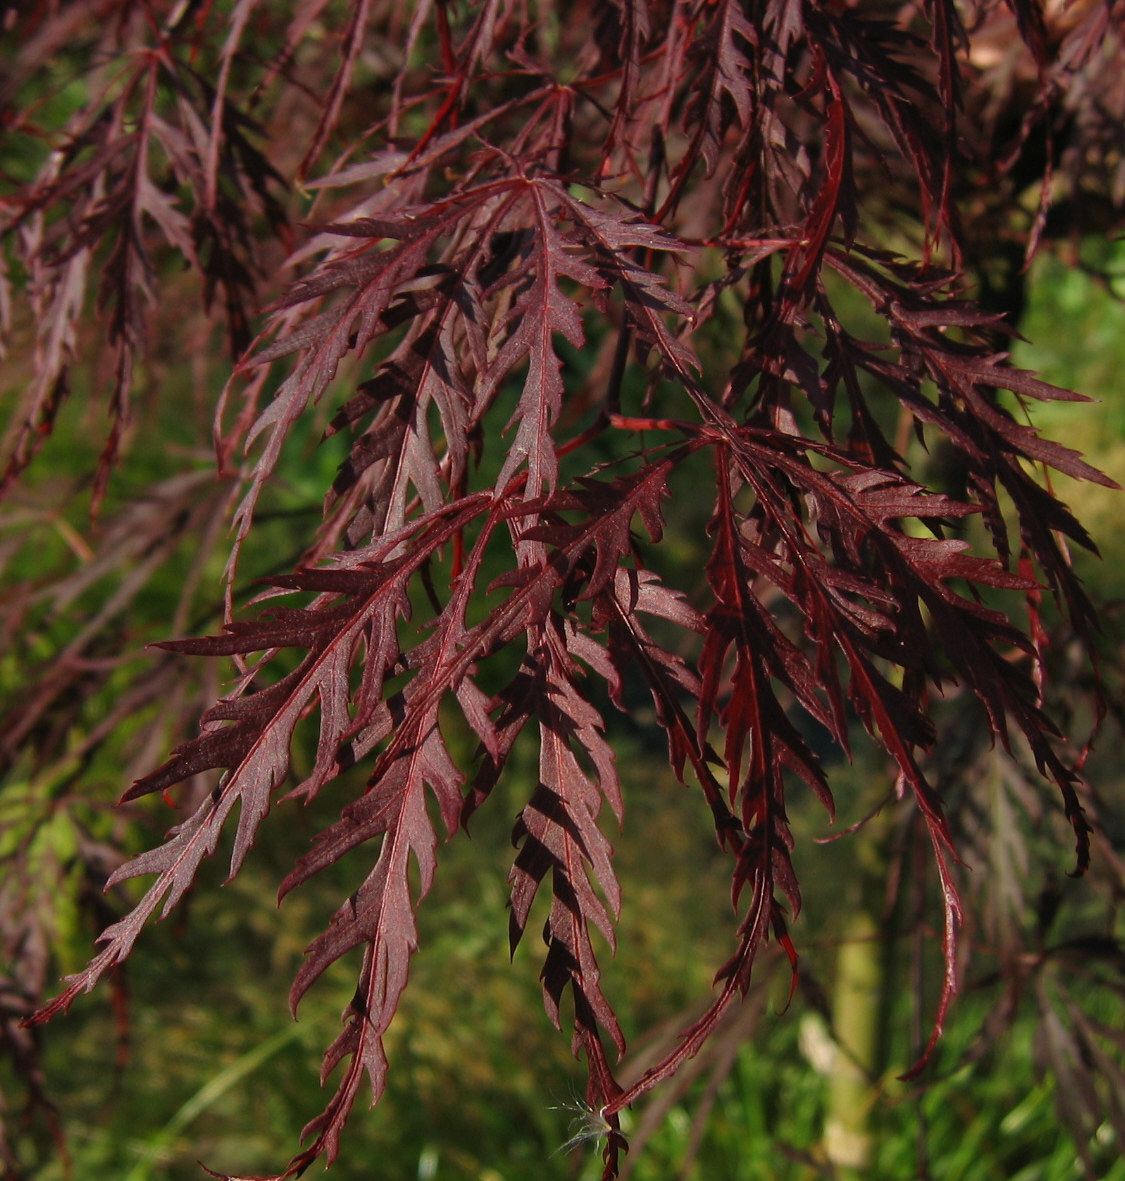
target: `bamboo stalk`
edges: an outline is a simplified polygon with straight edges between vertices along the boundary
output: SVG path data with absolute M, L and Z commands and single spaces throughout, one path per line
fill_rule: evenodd
M 873 1142 L 870 1119 L 875 1093 L 872 1080 L 877 1077 L 882 951 L 875 922 L 868 912 L 858 908 L 849 919 L 838 953 L 833 1008 L 833 1030 L 837 1044 L 830 1075 L 828 1105 L 824 1133 L 824 1149 L 828 1159 L 844 1178 L 865 1176 L 873 1154 Z

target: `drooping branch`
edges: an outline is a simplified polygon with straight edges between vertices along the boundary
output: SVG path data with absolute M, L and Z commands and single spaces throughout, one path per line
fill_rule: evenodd
M 136 907 L 102 933 L 102 950 L 37 1017 L 55 1015 L 128 955 L 147 920 L 176 906 L 231 826 L 231 874 L 238 872 L 272 810 L 340 784 L 340 812 L 282 882 L 283 896 L 358 849 L 371 865 L 313 943 L 290 993 L 293 1007 L 336 960 L 359 953 L 358 988 L 323 1065 L 338 1087 L 283 1176 L 339 1153 L 342 1128 L 365 1082 L 378 1099 L 388 1070 L 383 1044 L 417 948 L 416 909 L 433 881 L 440 843 L 488 802 L 521 737 L 538 746 L 538 770 L 514 829 L 510 927 L 514 948 L 549 880 L 542 980 L 547 1014 L 559 1025 L 571 999 L 575 1050 L 587 1059 L 589 1105 L 606 1119 L 605 1177 L 613 1177 L 622 1143 L 617 1113 L 699 1051 L 749 984 L 764 945 L 776 940 L 795 967 L 799 891 L 787 805 L 798 791 L 836 807 L 816 731 L 845 756 L 862 740 L 884 752 L 929 837 L 944 919 L 944 972 L 931 1049 L 955 991 L 960 902 L 947 789 L 926 763 L 937 742 L 933 697 L 959 686 L 1004 749 L 1021 742 L 1061 796 L 1083 870 L 1091 838 L 1078 778 L 1045 707 L 1042 647 L 1020 626 L 1047 586 L 1087 641 L 1097 621 L 1064 549 L 1091 539 L 1041 477 L 1046 468 L 1107 484 L 1081 457 L 1019 420 L 1018 404 L 1075 397 L 1013 367 L 1000 345 L 1011 328 L 967 296 L 974 250 L 962 228 L 980 196 L 958 185 L 987 161 L 960 161 L 974 25 L 948 0 L 896 9 L 769 0 L 619 0 L 591 22 L 560 20 L 552 5 L 417 3 L 403 37 L 391 40 L 395 5 L 301 6 L 299 11 L 250 0 L 162 23 L 123 0 L 105 40 L 120 73 L 96 77 L 47 160 L 0 210 L 0 230 L 23 271 L 36 344 L 33 374 L 10 428 L 3 488 L 33 466 L 70 388 L 97 271 L 101 322 L 112 353 L 111 424 L 94 496 L 102 496 L 126 439 L 135 374 L 151 357 L 149 323 L 177 266 L 195 276 L 204 308 L 220 293 L 233 365 L 214 409 L 219 465 L 241 484 L 229 581 L 299 438 L 327 398 L 338 401 L 327 432 L 347 447 L 317 532 L 251 607 L 232 613 L 221 635 L 165 643 L 172 653 L 233 659 L 235 686 L 203 714 L 200 732 L 124 793 L 130 801 L 220 771 L 211 794 L 156 847 L 115 870 L 109 883 L 156 875 Z M 622 820 L 625 799 L 599 694 L 625 709 L 625 682 L 640 676 L 675 775 L 702 794 L 730 868 L 736 932 L 710 1008 L 632 1088 L 619 1086 L 603 1038 L 624 1054 L 626 1040 L 600 976 L 596 938 L 612 949 L 620 896 L 601 806 Z M 1070 103 L 1096 34 L 1116 35 L 1089 5 L 1053 45 L 1041 6 L 1022 0 L 1013 8 L 1042 80 L 1033 122 Z M 663 546 L 666 500 L 695 500 L 709 512 L 687 579 Z M 965 469 L 963 488 L 930 490 L 907 466 L 910 427 L 922 446 L 944 439 Z M 458 766 L 447 737 L 451 707 L 480 743 L 477 767 Z M 310 772 L 293 783 L 294 748 L 310 719 L 318 722 Z M 1076 193 L 1095 163 L 1121 159 L 1107 145 L 1072 167 Z M 276 54 L 264 62 L 249 50 L 251 27 Z M 979 513 L 985 554 L 961 536 Z M 318 104 L 301 77 L 320 56 Z

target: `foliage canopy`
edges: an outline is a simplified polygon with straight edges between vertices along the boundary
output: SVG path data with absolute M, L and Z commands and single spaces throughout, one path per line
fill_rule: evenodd
M 535 740 L 539 769 L 511 834 L 510 937 L 513 951 L 546 893 L 542 985 L 548 1015 L 572 1026 L 612 1178 L 625 1145 L 617 1115 L 702 1049 L 773 940 L 798 964 L 791 928 L 801 908 L 786 795 L 808 791 L 834 814 L 826 759 L 869 740 L 894 766 L 895 795 L 927 837 L 941 898 L 944 981 L 932 1020 L 934 1046 L 963 966 L 956 830 L 948 805 L 958 768 L 932 755 L 973 724 L 1052 783 L 1086 871 L 1096 804 L 1049 711 L 1052 599 L 1084 647 L 1099 623 L 1066 549 L 1091 539 L 1051 490 L 1048 471 L 1112 483 L 1024 417 L 1027 403 L 1079 398 L 1010 363 L 1025 260 L 1046 242 L 1120 227 L 1125 113 L 1121 3 L 749 0 L 475 3 L 66 0 L 7 9 L 2 308 L 16 377 L 0 481 L 12 507 L 50 459 L 51 430 L 79 396 L 106 406 L 110 423 L 87 486 L 100 528 L 79 569 L 5 603 L 8 636 L 44 601 L 59 614 L 102 577 L 118 588 L 9 705 L 0 752 L 10 770 L 88 764 L 101 744 L 161 695 L 176 729 L 203 717 L 157 768 L 148 743 L 125 801 L 169 792 L 185 812 L 163 843 L 119 864 L 101 842 L 78 851 L 92 881 L 155 878 L 54 1001 L 45 999 L 50 917 L 5 903 L 5 943 L 18 951 L 16 1017 L 56 1015 L 126 959 L 149 918 L 177 907 L 230 828 L 230 875 L 237 874 L 270 814 L 333 793 L 336 815 L 279 885 L 282 898 L 358 849 L 366 871 L 311 945 L 290 992 L 293 1009 L 329 966 L 358 952 L 357 990 L 323 1065 L 336 1090 L 281 1177 L 338 1155 L 344 1123 L 360 1094 L 381 1096 L 388 1067 L 383 1045 L 416 949 L 415 908 L 432 884 L 441 844 L 486 806 L 519 741 Z M 625 811 L 605 713 L 643 709 L 665 735 L 668 765 L 709 811 L 729 865 L 737 933 L 710 1005 L 663 1058 L 625 1085 L 613 1060 L 626 1043 L 598 970 L 597 936 L 611 947 L 621 895 L 600 813 Z M 278 503 L 282 458 L 331 403 L 326 435 L 342 458 L 300 552 L 247 601 L 241 570 Z M 199 546 L 198 570 L 168 611 L 169 631 L 198 633 L 207 559 L 233 521 L 224 620 L 209 637 L 168 640 L 147 664 L 123 661 L 135 599 L 183 543 Z M 115 471 L 142 417 L 157 416 L 185 461 L 137 493 L 115 489 Z M 234 681 L 220 694 L 182 655 L 233 661 Z M 691 559 L 668 554 L 667 516 L 696 523 Z M 192 422 L 213 414 L 217 472 L 200 461 Z M 11 1021 L 8 1047 L 30 1055 L 29 1033 Z M 113 704 L 93 723 L 82 711 L 107 695 Z M 451 736 L 468 733 L 478 749 L 465 760 Z M 3 852 L 27 872 L 27 844 Z

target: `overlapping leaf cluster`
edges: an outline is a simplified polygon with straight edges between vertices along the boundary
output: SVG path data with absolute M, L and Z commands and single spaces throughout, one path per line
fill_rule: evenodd
M 949 3 L 824 5 L 798 0 L 628 0 L 590 5 L 417 2 L 405 22 L 396 3 L 302 4 L 290 18 L 265 0 L 202 7 L 119 2 L 97 43 L 108 56 L 40 171 L 5 200 L 3 222 L 37 331 L 38 362 L 5 457 L 11 480 L 33 460 L 69 387 L 92 270 L 114 363 L 103 484 L 120 441 L 148 314 L 178 260 L 196 274 L 204 303 L 221 292 L 236 362 L 215 417 L 220 462 L 243 479 L 230 576 L 289 439 L 328 398 L 349 448 L 304 556 L 216 636 L 166 643 L 173 652 L 235 659 L 235 686 L 205 713 L 199 733 L 125 793 L 132 800 L 216 771 L 213 790 L 163 844 L 116 870 L 110 882 L 156 875 L 137 908 L 103 932 L 101 952 L 41 1014 L 61 1011 L 128 955 L 148 918 L 177 904 L 231 826 L 235 874 L 273 808 L 312 798 L 357 764 L 368 777 L 281 885 L 283 896 L 356 848 L 369 851 L 370 869 L 312 945 L 291 993 L 293 1006 L 332 962 L 359 953 L 358 989 L 323 1066 L 337 1090 L 283 1176 L 338 1153 L 343 1125 L 359 1094 L 381 1095 L 388 1065 L 382 1048 L 416 949 L 415 908 L 432 883 L 440 844 L 484 806 L 521 734 L 539 745 L 538 776 L 513 831 L 511 941 L 520 941 L 539 893 L 548 894 L 542 984 L 552 1020 L 573 1009 L 574 1046 L 589 1066 L 588 1104 L 606 1119 L 605 1176 L 614 1176 L 623 1143 L 616 1114 L 697 1052 L 750 980 L 758 950 L 777 939 L 797 963 L 790 928 L 801 907 L 785 799 L 805 790 L 835 808 L 814 732 L 849 751 L 858 723 L 898 769 L 899 791 L 924 816 L 944 903 L 945 982 L 933 1027 L 936 1038 L 954 987 L 959 908 L 944 788 L 924 767 L 936 739 L 930 700 L 955 686 L 974 696 L 1001 745 L 1024 744 L 1058 791 L 1084 868 L 1090 840 L 1078 781 L 1043 710 L 1039 651 L 1017 622 L 1020 603 L 1046 583 L 1083 633 L 1095 619 L 1065 553 L 1087 535 L 1041 480 L 1044 467 L 1102 481 L 1079 457 L 1018 419 L 1021 400 L 1075 397 L 1009 365 L 1002 320 L 966 297 L 961 178 L 989 162 L 958 158 L 969 15 Z M 625 1089 L 605 1045 L 624 1054 L 625 1039 L 599 977 L 595 934 L 611 948 L 620 892 L 600 814 L 625 810 L 600 699 L 624 709 L 627 683 L 648 691 L 677 776 L 703 796 L 730 864 L 738 936 L 710 1007 L 666 1058 Z M 1041 101 L 1013 139 L 1012 160 L 1114 31 L 1114 4 L 1089 3 L 1050 36 L 1038 3 L 1012 3 L 1044 79 Z M 681 586 L 661 547 L 668 498 L 698 501 L 708 516 L 704 581 Z M 911 436 L 955 451 L 964 487 L 932 490 L 913 480 L 902 452 Z M 323 104 L 310 119 L 286 90 L 312 69 L 324 37 L 341 51 Z M 70 3 L 32 30 L 21 64 L 32 70 L 65 13 L 88 30 L 89 6 Z M 448 750 L 452 708 L 480 743 L 476 763 L 459 767 Z M 294 734 L 311 717 L 319 728 L 310 772 L 294 782 Z M 301 228 L 288 228 L 281 191 L 298 178 L 314 203 Z M 880 340 L 863 338 L 844 287 L 859 295 L 882 325 Z M 979 557 L 960 536 L 970 516 L 982 515 L 994 553 Z M 273 299 L 251 343 L 249 300 L 257 289 Z M 301 139 L 271 145 L 258 132 L 288 118 Z M 886 400 L 898 405 L 899 431 L 888 438 Z

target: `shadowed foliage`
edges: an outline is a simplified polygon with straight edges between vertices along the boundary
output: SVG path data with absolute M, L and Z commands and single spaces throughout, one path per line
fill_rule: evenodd
M 1048 705 L 1057 643 L 1092 652 L 1099 616 L 1074 572 L 1067 546 L 1093 543 L 1051 487 L 1051 473 L 1112 485 L 1073 450 L 1042 435 L 1025 413 L 1030 403 L 1081 399 L 1010 363 L 1026 257 L 1064 236 L 1121 229 L 1125 114 L 1121 3 L 681 0 L 278 3 L 63 0 L 6 8 L 2 313 L 15 364 L 0 480 L 10 513 L 89 500 L 100 525 L 77 573 L 24 577 L 4 603 L 4 634 L 15 637 L 46 603 L 58 617 L 98 579 L 116 579 L 98 614 L 46 662 L 14 646 L 30 672 L 1 723 L 0 763 L 48 784 L 45 809 L 71 807 L 82 769 L 116 730 L 163 695 L 178 744 L 157 754 L 147 743 L 124 802 L 164 792 L 184 810 L 164 842 L 124 858 L 91 836 L 77 854 L 92 888 L 154 879 L 99 935 L 100 951 L 47 1001 L 51 914 L 27 905 L 35 827 L 8 845 L 1 924 L 14 967 L 0 982 L 5 1045 L 22 1062 L 31 1102 L 45 1104 L 28 1027 L 63 1011 L 126 960 L 148 920 L 179 905 L 227 831 L 233 877 L 273 813 L 331 797 L 334 816 L 279 884 L 282 898 L 358 849 L 367 867 L 306 952 L 291 1006 L 341 957 L 359 956 L 355 994 L 322 1068 L 336 1090 L 280 1178 L 337 1156 L 352 1105 L 384 1093 L 385 1041 L 418 944 L 415 909 L 431 887 L 442 844 L 485 808 L 519 740 L 538 749 L 538 773 L 512 831 L 509 938 L 518 945 L 543 892 L 543 1003 L 585 1061 L 608 1180 L 626 1148 L 618 1114 L 696 1055 L 750 986 L 756 960 L 775 941 L 796 968 L 800 895 L 788 798 L 810 792 L 834 816 L 830 763 L 864 743 L 881 751 L 937 881 L 944 974 L 918 1071 L 934 1047 L 967 961 L 958 862 L 982 837 L 965 818 L 950 734 L 981 733 L 1050 783 L 1073 836 L 1070 869 L 1088 869 L 1097 804 Z M 612 946 L 621 893 L 601 812 L 627 813 L 607 713 L 651 712 L 674 773 L 709 812 L 728 863 L 737 929 L 710 1004 L 641 1075 L 621 1073 L 626 1043 L 596 959 Z M 321 514 L 281 566 L 262 536 L 310 429 L 341 457 Z M 44 484 L 54 427 L 82 401 L 106 407 L 109 425 L 80 488 Z M 185 462 L 132 493 L 116 487 L 138 420 L 157 416 Z M 135 627 L 135 605 L 182 546 L 197 546 L 196 574 L 172 594 L 162 632 Z M 1097 1057 L 1105 1031 L 1071 1014 L 1089 1078 L 1113 1074 Z M 666 539 L 693 517 L 692 561 L 668 555 Z M 212 561 L 231 525 L 225 605 Z M 200 423 L 212 419 L 217 468 L 201 459 Z M 465 760 L 450 735 L 471 734 L 476 756 Z

